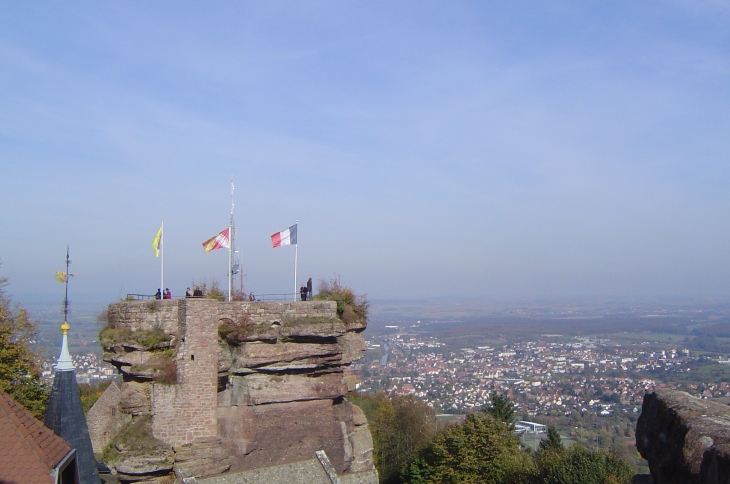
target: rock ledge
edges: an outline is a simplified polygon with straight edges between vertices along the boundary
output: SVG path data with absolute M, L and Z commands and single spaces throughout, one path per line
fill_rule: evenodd
M 651 474 L 656 484 L 697 484 L 730 482 L 730 407 L 719 403 L 694 397 L 685 392 L 670 390 L 657 390 L 644 396 L 642 412 L 637 424 L 636 439 L 636 446 L 641 455 L 648 461 Z

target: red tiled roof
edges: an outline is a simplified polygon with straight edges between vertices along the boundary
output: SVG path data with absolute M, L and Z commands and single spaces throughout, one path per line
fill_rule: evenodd
M 46 484 L 54 482 L 50 474 L 54 467 L 63 460 L 71 450 L 71 446 L 36 419 L 14 400 L 0 389 L 0 482 L 11 484 L 30 484 L 41 483 Z

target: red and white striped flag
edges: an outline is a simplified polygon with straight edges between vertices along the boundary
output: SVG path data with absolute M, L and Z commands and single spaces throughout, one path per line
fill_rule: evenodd
M 297 224 L 296 224 L 280 232 L 278 232 L 272 235 L 271 238 L 273 248 L 290 245 L 297 245 Z
M 229 232 L 230 228 L 227 228 L 221 232 L 217 235 L 213 237 L 202 243 L 204 249 L 206 253 L 210 252 L 210 251 L 222 248 L 230 248 L 230 241 Z

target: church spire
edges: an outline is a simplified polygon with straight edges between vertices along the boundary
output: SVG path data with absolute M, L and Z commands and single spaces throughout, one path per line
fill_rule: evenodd
M 67 321 L 68 311 L 68 280 L 71 275 L 68 271 L 70 261 L 67 247 L 66 268 L 66 273 L 59 273 L 65 278 L 66 288 L 66 296 L 64 302 L 64 323 L 60 326 L 63 336 L 61 353 L 55 369 L 55 375 L 45 415 L 44 424 L 56 434 L 67 442 L 76 450 L 78 471 L 78 484 L 99 484 L 99 479 L 96 460 L 95 460 L 85 417 L 83 413 L 74 367 L 68 348 L 68 332 L 70 327 Z
M 68 294 L 68 282 L 72 274 L 69 274 L 70 258 L 69 248 L 67 245 L 66 266 L 66 273 L 57 273 L 57 280 L 61 275 L 63 279 L 58 279 L 65 283 L 65 296 L 63 305 L 64 321 L 60 328 L 62 332 L 62 347 L 60 355 L 56 365 L 56 370 L 65 371 L 74 370 L 74 366 L 68 348 L 68 339 L 67 334 L 70 328 L 70 326 L 67 321 L 68 317 L 68 309 L 69 305 Z
M 57 362 L 56 366 L 56 370 L 63 371 L 67 371 L 75 369 L 68 347 L 68 333 L 70 326 L 66 321 L 60 326 L 62 333 L 62 344 L 61 353 Z

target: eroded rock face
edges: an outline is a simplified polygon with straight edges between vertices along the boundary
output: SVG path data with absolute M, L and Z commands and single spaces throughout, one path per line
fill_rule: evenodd
M 230 373 L 250 373 L 244 370 L 265 370 L 275 372 L 284 372 L 290 370 L 312 370 L 340 364 L 342 357 L 342 348 L 337 344 L 303 343 L 284 343 L 272 344 L 261 342 L 252 342 L 241 346 L 239 350 L 235 352 L 235 362 L 230 369 Z
M 116 462 L 113 466 L 116 470 L 119 481 L 123 483 L 130 482 L 160 482 L 173 470 L 174 454 L 170 448 L 159 448 L 161 449 L 148 450 L 143 453 L 124 455 L 123 460 Z
M 348 472 L 359 472 L 372 469 L 372 440 L 364 416 L 359 408 L 344 400 L 334 404 L 331 400 L 313 400 L 305 402 L 283 403 L 255 406 L 231 406 L 218 408 L 218 425 L 223 442 L 233 457 L 231 472 L 309 459 L 316 450 L 324 450 L 339 473 Z
M 673 390 L 657 390 L 644 397 L 642 412 L 637 424 L 636 437 L 636 445 L 639 452 L 648 462 L 650 470 L 656 484 L 689 484 L 722 483 L 730 481 L 730 407 L 713 401 L 696 398 L 685 392 Z
M 131 417 L 149 415 L 154 436 L 175 450 L 170 454 L 151 456 L 149 461 L 128 455 L 118 470 L 127 481 L 153 480 L 165 473 L 170 477 L 173 472 L 180 479 L 249 469 L 310 459 L 315 451 L 324 449 L 339 474 L 373 471 L 372 439 L 362 410 L 344 400 L 344 394 L 356 384 L 352 377 L 345 377 L 344 370 L 367 350 L 361 334 L 366 322 L 350 315 L 342 320 L 337 317 L 336 304 L 331 301 L 285 303 L 223 302 L 201 299 L 114 303 L 108 311 L 111 330 L 105 345 L 105 359 L 118 367 L 124 376 L 119 410 Z M 161 357 L 174 361 L 174 382 L 160 380 Z M 125 341 L 113 341 L 115 334 Z
M 336 372 L 317 375 L 301 374 L 277 374 L 255 373 L 243 376 L 231 376 L 231 405 L 259 405 L 300 401 L 307 400 L 327 400 L 331 406 L 333 400 L 343 396 L 346 390 L 341 373 Z
M 349 428 L 348 437 L 352 447 L 352 458 L 348 472 L 362 472 L 370 470 L 374 468 L 373 461 L 373 440 L 367 424 L 367 420 L 362 410 L 355 405 L 351 405 L 353 427 Z
M 120 401 L 120 408 L 121 412 L 133 416 L 150 413 L 150 396 L 151 388 L 150 384 L 143 382 L 139 382 L 131 380 L 123 383 L 122 389 L 122 393 Z
M 121 433 L 110 445 L 114 447 L 116 451 L 113 461 L 109 463 L 110 467 L 116 471 L 120 482 L 159 482 L 172 471 L 175 460 L 173 450 L 170 446 L 152 436 L 150 425 L 150 415 L 135 417 L 121 429 Z
M 186 444 L 182 446 L 174 448 L 175 454 L 175 458 L 174 471 L 179 480 L 191 477 L 203 477 L 220 474 L 226 471 L 231 467 L 229 455 L 228 451 L 224 448 L 220 437 L 205 437 L 196 440 L 190 444 Z

